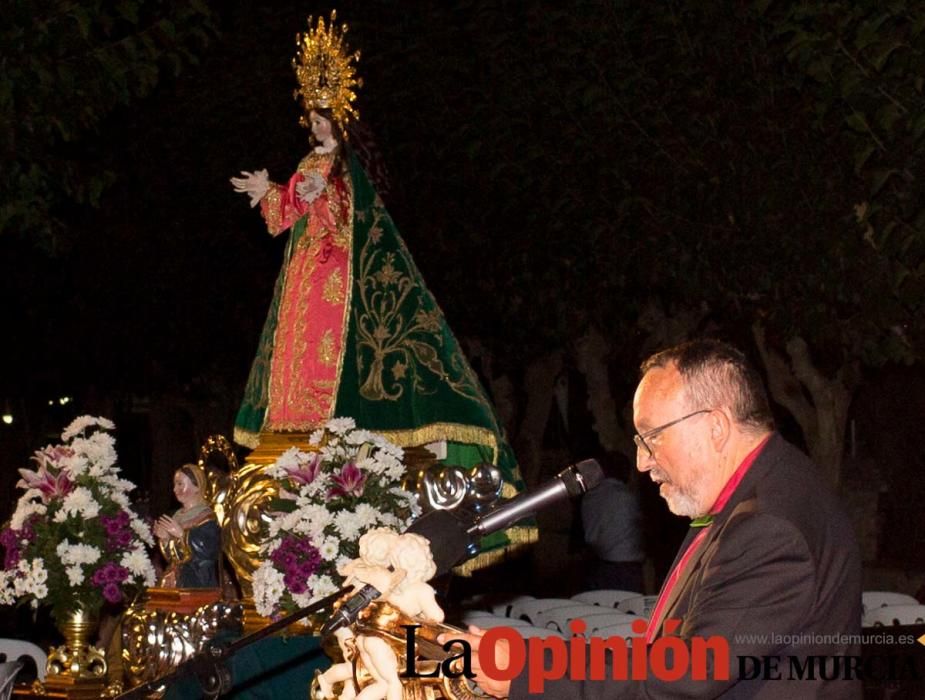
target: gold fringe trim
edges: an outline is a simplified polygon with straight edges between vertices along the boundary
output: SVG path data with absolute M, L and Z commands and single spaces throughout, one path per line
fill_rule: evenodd
M 539 535 L 537 527 L 532 526 L 528 527 L 513 527 L 504 532 L 509 539 L 511 543 L 497 549 L 482 553 L 460 565 L 454 568 L 453 572 L 461 576 L 471 576 L 475 571 L 492 565 L 523 549 L 527 546 L 538 541 Z
M 254 449 L 260 445 L 260 438 L 259 433 L 248 431 L 241 428 L 235 427 L 233 433 L 233 441 L 238 444 L 249 448 Z
M 389 431 L 363 426 L 368 429 L 381 434 L 391 441 L 403 447 L 418 446 L 442 440 L 486 446 L 492 450 L 492 463 L 496 464 L 498 459 L 498 446 L 496 434 L 489 429 L 475 426 L 450 423 L 435 423 L 413 429 Z

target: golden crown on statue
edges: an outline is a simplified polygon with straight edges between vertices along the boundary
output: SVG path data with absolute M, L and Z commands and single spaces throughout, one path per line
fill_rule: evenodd
M 292 63 L 300 86 L 294 93 L 295 99 L 300 99 L 305 113 L 300 119 L 302 126 L 309 127 L 307 116 L 311 110 L 330 109 L 336 122 L 342 128 L 359 116 L 352 103 L 356 98 L 355 88 L 362 87 L 362 80 L 356 75 L 356 63 L 360 57 L 360 51 L 350 53 L 344 39 L 348 26 L 342 23 L 340 30 L 335 24 L 336 11 L 332 9 L 329 24 L 326 28 L 324 18 L 319 16 L 316 26 L 312 26 L 312 16 L 308 18 L 309 30 L 296 36 L 298 51 Z

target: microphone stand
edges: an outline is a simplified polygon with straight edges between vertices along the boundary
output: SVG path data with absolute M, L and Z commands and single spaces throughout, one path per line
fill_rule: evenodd
M 353 587 L 344 587 L 324 598 L 311 604 L 225 646 L 213 640 L 208 642 L 205 648 L 170 672 L 158 678 L 135 687 L 117 697 L 116 700 L 128 700 L 136 698 L 144 698 L 148 692 L 152 692 L 159 687 L 189 675 L 195 676 L 201 687 L 205 698 L 216 698 L 228 692 L 232 686 L 231 674 L 226 665 L 227 661 L 237 652 L 318 611 L 330 606 Z

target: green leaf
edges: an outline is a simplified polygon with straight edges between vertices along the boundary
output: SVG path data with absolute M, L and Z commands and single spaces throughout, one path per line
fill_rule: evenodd
M 878 72 L 882 72 L 883 69 L 893 52 L 902 47 L 905 46 L 905 42 L 900 40 L 895 40 L 880 49 L 876 55 L 872 60 L 872 63 Z
M 871 188 L 870 193 L 871 197 L 875 197 L 880 191 L 889 179 L 899 171 L 891 168 L 892 169 L 878 169 L 874 171 L 871 177 Z
M 867 161 L 877 148 L 875 144 L 869 144 L 855 155 L 855 165 L 854 170 L 856 174 L 859 174 Z
M 869 126 L 863 114 L 856 111 L 846 117 L 845 120 L 846 124 L 852 129 L 860 133 L 869 133 Z

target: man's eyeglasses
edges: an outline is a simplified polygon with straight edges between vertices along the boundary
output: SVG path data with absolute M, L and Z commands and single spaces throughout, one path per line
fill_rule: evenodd
M 693 412 L 667 423 L 652 429 L 642 434 L 635 434 L 633 438 L 635 444 L 638 450 L 644 450 L 650 458 L 654 458 L 654 450 L 647 441 L 669 428 L 687 419 L 700 414 L 710 412 L 714 409 L 702 409 Z

